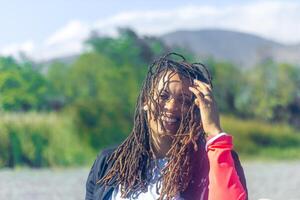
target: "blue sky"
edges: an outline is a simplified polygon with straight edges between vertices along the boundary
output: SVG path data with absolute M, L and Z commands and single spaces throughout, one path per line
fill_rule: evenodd
M 3 1 L 0 3 L 0 23 L 2 28 L 0 35 L 0 45 L 4 45 L 6 43 L 21 42 L 29 38 L 33 38 L 37 40 L 42 40 L 44 37 L 53 32 L 67 23 L 75 19 L 90 22 L 103 18 L 109 17 L 125 11 L 148 10 L 159 9 L 165 9 L 189 5 L 216 5 L 220 6 L 240 2 L 238 1 L 224 1 L 220 0 L 202 1 L 197 0 L 191 1 L 174 0 L 172 1 L 164 1 L 158 0 L 146 1 L 128 0 L 130 1 L 114 0 L 88 0 L 84 1 L 80 0 L 67 1 L 55 0 L 48 1 L 28 0 L 24 1 L 18 0 Z
M 12 0 L 8 1 L 0 0 L 0 23 L 1 27 L 0 38 L 0 55 L 15 55 L 21 50 L 37 60 L 41 60 L 63 55 L 73 54 L 82 50 L 82 42 L 88 35 L 90 31 L 94 29 L 107 34 L 114 34 L 115 26 L 129 26 L 135 29 L 139 34 L 148 34 L 159 35 L 173 30 L 184 29 L 218 28 L 235 30 L 252 33 L 285 43 L 300 43 L 300 14 L 298 14 L 300 9 L 300 1 L 270 1 L 266 0 L 252 1 L 231 0 L 227 1 L 222 0 L 198 1 L 194 0 L 190 1 L 175 0 L 171 1 L 160 1 L 156 0 L 148 1 L 96 0 L 88 0 L 84 1 L 74 0 L 57 1 L 59 0 L 45 1 L 31 0 L 23 1 Z

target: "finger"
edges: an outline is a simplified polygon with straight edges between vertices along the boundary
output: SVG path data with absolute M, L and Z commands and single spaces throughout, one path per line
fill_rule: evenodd
M 197 103 L 195 100 L 195 104 L 199 107 L 202 107 L 204 105 L 207 107 L 211 107 L 214 103 L 214 99 L 211 93 L 205 94 L 194 87 L 189 87 L 190 91 L 192 91 L 194 93 L 198 100 Z
M 197 106 L 200 107 L 200 102 L 197 97 L 194 101 Z
M 208 89 L 206 87 L 200 86 L 196 86 L 193 88 L 195 88 L 201 92 L 204 96 L 212 96 L 212 92 Z
M 194 80 L 194 84 L 200 87 L 204 88 L 209 91 L 210 91 L 211 93 L 212 89 L 210 85 L 203 82 L 199 80 L 195 79 Z
M 203 97 L 211 97 L 212 99 L 213 94 L 212 93 L 209 89 L 204 86 L 200 85 L 198 85 L 200 86 L 196 85 L 192 87 L 200 91 L 203 95 Z
M 194 94 L 201 102 L 203 100 L 204 96 L 204 94 L 200 92 L 200 91 L 193 87 L 189 87 L 189 90 L 194 93 Z
M 194 79 L 194 83 L 195 82 L 199 84 L 204 85 L 209 88 L 211 89 L 212 88 L 211 85 L 197 79 Z
M 194 89 L 195 88 L 202 92 L 203 94 L 208 95 L 212 95 L 212 91 L 210 89 L 203 85 L 194 85 Z

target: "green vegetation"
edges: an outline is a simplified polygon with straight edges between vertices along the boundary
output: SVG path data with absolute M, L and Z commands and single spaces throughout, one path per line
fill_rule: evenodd
M 1 153 L 0 162 L 1 166 L 5 165 L 11 167 L 18 165 L 27 165 L 35 167 L 50 166 L 57 166 L 61 165 L 65 166 L 72 165 L 80 165 L 84 164 L 88 161 L 90 161 L 94 153 L 90 147 L 86 145 L 82 145 L 82 141 L 73 133 L 76 132 L 74 124 L 70 119 L 56 113 L 33 113 L 1 113 L 0 122 L 0 155 Z
M 25 61 L 20 64 L 13 59 L 9 57 L 7 58 L 0 58 L 0 92 L 1 96 L 0 101 L 1 109 L 9 111 L 13 111 L 20 110 L 24 111 L 35 110 L 41 110 L 46 109 L 45 104 L 47 101 L 48 88 L 47 83 L 44 77 L 39 72 L 35 70 L 33 64 Z
M 131 130 L 136 99 L 143 80 L 146 74 L 148 65 L 157 57 L 171 50 L 156 37 L 141 37 L 129 29 L 120 29 L 118 37 L 103 37 L 94 32 L 85 43 L 87 51 L 78 56 L 72 63 L 54 62 L 47 66 L 43 66 L 26 59 L 17 61 L 10 57 L 0 57 L 0 167 L 5 166 L 13 167 L 20 165 L 26 165 L 34 167 L 53 166 L 62 166 L 90 164 L 100 149 L 121 142 Z M 300 133 L 299 129 L 300 113 L 300 68 L 293 65 L 278 63 L 267 61 L 245 71 L 230 63 L 218 61 L 209 58 L 203 62 L 208 65 L 213 77 L 214 91 L 216 99 L 223 117 L 224 129 L 235 136 L 235 144 L 237 151 L 247 158 L 299 159 Z M 184 54 L 191 61 L 197 60 L 195 56 L 186 50 L 177 48 L 174 51 Z
M 281 159 L 279 160 L 286 159 L 300 159 L 300 131 L 293 128 L 290 125 L 282 123 L 268 123 L 257 120 L 242 120 L 232 116 L 222 116 L 221 119 L 222 125 L 224 129 L 227 132 L 233 135 L 234 139 L 234 146 L 235 150 L 239 153 L 242 158 L 249 159 Z

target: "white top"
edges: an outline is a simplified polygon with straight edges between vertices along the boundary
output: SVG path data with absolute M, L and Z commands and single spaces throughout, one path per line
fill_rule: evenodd
M 147 192 L 143 193 L 140 193 L 137 198 L 121 198 L 120 186 L 116 189 L 113 192 L 110 200 L 153 200 L 151 199 L 155 200 L 159 198 L 159 194 L 157 192 L 157 188 L 158 184 L 161 184 L 161 179 L 159 179 L 161 176 L 161 171 L 166 165 L 168 161 L 167 158 L 162 158 L 164 159 L 158 159 L 157 162 L 157 167 L 154 168 L 153 171 L 154 176 L 153 177 L 150 182 L 150 183 L 147 188 Z M 183 200 L 183 198 L 180 198 L 179 196 L 175 198 L 173 199 L 175 200 Z M 159 187 L 159 193 L 160 191 L 161 187 L 160 189 Z
M 167 158 L 162 158 L 164 159 L 158 159 L 157 162 L 157 167 L 153 169 L 154 171 L 154 177 L 152 178 L 150 183 L 147 188 L 147 192 L 140 193 L 136 198 L 121 198 L 120 186 L 116 189 L 114 190 L 110 199 L 111 200 L 157 200 L 159 197 L 159 195 L 156 190 L 157 188 L 157 184 L 161 184 L 161 180 L 158 179 L 161 177 L 161 171 L 166 165 L 168 161 Z M 207 150 L 207 146 L 220 137 L 224 135 L 226 135 L 226 133 L 221 133 L 213 137 L 209 140 L 207 141 L 206 148 Z M 178 195 L 172 200 L 184 200 L 183 198 Z

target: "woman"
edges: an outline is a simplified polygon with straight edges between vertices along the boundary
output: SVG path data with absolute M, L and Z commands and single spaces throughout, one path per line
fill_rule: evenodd
M 157 199 L 217 200 L 242 200 L 247 199 L 247 193 L 244 174 L 236 153 L 232 149 L 232 137 L 228 134 L 224 133 L 220 125 L 217 107 L 212 92 L 212 86 L 210 74 L 204 65 L 198 63 L 190 64 L 181 55 L 173 53 L 165 56 L 154 62 L 150 67 L 137 101 L 135 113 L 133 130 L 124 142 L 115 149 L 105 150 L 98 156 L 89 174 L 86 187 L 86 199 L 93 200 L 142 199 L 146 200 Z M 176 61 L 170 56 L 179 56 L 182 60 Z

